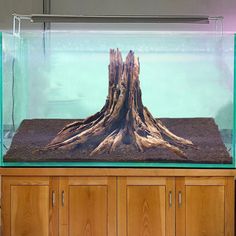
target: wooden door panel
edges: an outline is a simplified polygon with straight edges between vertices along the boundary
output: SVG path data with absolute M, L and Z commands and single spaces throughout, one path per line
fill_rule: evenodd
M 165 224 L 166 226 L 165 217 L 165 186 L 129 186 L 127 189 L 127 203 L 128 201 L 127 210 L 127 217 L 128 231 L 128 235 L 156 235 L 165 236 Z
M 178 177 L 176 180 L 176 236 L 234 236 L 234 230 L 233 221 L 234 217 L 231 210 L 234 208 L 234 187 L 233 178 L 229 177 Z M 231 214 L 228 214 L 230 210 Z
M 56 184 L 53 184 L 52 178 L 46 177 L 3 177 L 3 197 L 2 201 L 3 207 L 3 235 L 8 236 L 57 236 L 57 229 L 58 225 L 56 212 L 54 215 L 54 210 L 50 200 L 52 186 Z
M 224 208 L 224 186 L 187 186 L 186 189 L 186 235 L 197 236 L 205 236 L 203 235 L 212 236 L 224 236 L 224 221 L 225 217 Z
M 11 236 L 32 235 L 36 236 L 49 235 L 49 186 L 11 186 L 11 207 L 10 211 L 11 219 Z
M 88 235 L 92 235 L 101 236 L 108 235 L 107 228 L 108 223 L 107 220 L 108 217 L 107 212 L 108 211 L 107 206 L 108 199 L 107 198 L 107 186 L 70 186 L 69 191 L 69 217 L 70 221 L 69 224 L 70 236 Z
M 138 235 L 143 236 L 174 236 L 175 230 L 175 217 L 174 213 L 175 208 L 174 195 L 174 178 L 159 178 L 153 177 L 149 178 L 143 177 L 120 177 L 118 181 L 118 236 L 134 236 Z
M 116 236 L 116 178 L 110 177 L 69 177 L 60 179 L 60 191 L 64 196 L 64 204 L 60 204 L 60 236 L 108 236 Z

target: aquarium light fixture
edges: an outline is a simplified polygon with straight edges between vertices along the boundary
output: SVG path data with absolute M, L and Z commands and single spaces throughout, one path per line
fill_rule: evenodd
M 42 14 L 35 14 L 27 15 L 13 14 L 13 35 L 19 35 L 20 33 L 21 20 L 28 20 L 32 23 L 179 23 L 202 24 L 208 24 L 212 21 L 223 21 L 223 16 L 214 16 L 214 17 L 199 15 L 104 15 L 96 16 L 74 15 L 64 15 Z

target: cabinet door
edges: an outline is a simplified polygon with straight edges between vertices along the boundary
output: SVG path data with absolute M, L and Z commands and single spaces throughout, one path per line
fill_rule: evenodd
M 56 186 L 57 184 L 53 178 L 45 177 L 3 177 L 2 188 L 2 205 L 3 227 L 3 236 L 57 236 L 57 226 L 58 228 L 57 219 L 57 212 L 55 204 L 56 204 L 55 193 L 56 195 Z
M 176 178 L 176 228 L 177 236 L 233 236 L 234 234 L 234 181 L 233 177 L 192 177 L 187 177 L 185 178 Z
M 69 177 L 67 178 L 60 178 L 60 201 L 61 201 L 59 209 L 59 228 L 60 236 L 116 236 L 116 178 L 110 177 Z
M 118 236 L 175 236 L 175 185 L 174 178 L 150 177 L 120 177 L 118 180 Z

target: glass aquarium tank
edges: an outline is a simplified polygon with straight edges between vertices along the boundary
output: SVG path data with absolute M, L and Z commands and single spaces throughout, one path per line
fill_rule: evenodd
M 146 167 L 235 168 L 235 160 L 235 35 L 231 33 L 162 31 L 89 30 L 65 31 L 40 31 L 21 32 L 20 36 L 15 36 L 9 33 L 1 33 L 0 42 L 1 67 L 0 79 L 2 92 L 1 109 L 1 166 L 83 166 Z

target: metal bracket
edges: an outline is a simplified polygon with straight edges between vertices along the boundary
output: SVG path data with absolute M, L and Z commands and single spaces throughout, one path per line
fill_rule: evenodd
M 221 32 L 222 36 L 223 34 L 224 29 L 223 25 L 224 27 L 223 22 L 224 18 L 223 16 L 220 16 L 216 17 L 209 17 L 209 21 L 214 21 L 215 23 L 215 31 L 217 31 Z
M 13 18 L 13 36 L 19 36 L 20 34 L 20 30 L 21 20 L 18 16 L 14 15 Z
M 20 37 L 21 27 L 21 20 L 31 20 L 31 17 L 28 15 L 23 15 L 13 14 L 13 35 L 19 37 Z

